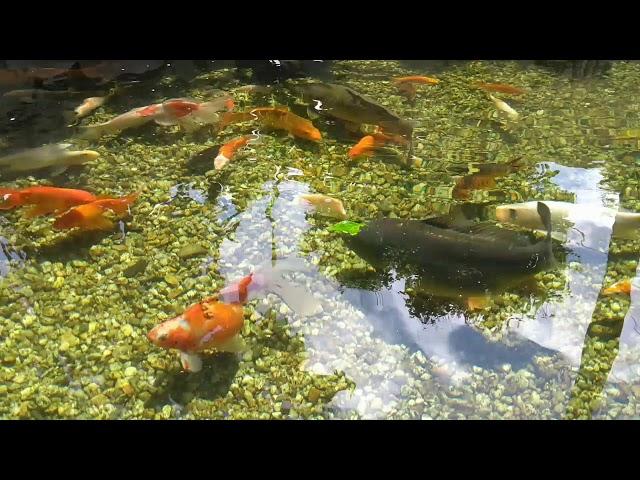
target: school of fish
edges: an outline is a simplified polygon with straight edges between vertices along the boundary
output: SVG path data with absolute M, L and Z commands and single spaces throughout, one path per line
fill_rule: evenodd
M 489 294 L 520 283 L 535 273 L 553 268 L 557 262 L 552 250 L 551 235 L 569 215 L 575 215 L 579 207 L 570 204 L 544 201 L 497 206 L 496 221 L 545 232 L 544 240 L 535 241 L 492 225 L 461 225 L 449 218 L 414 220 L 383 218 L 370 221 L 357 234 L 345 239 L 354 251 L 378 267 L 382 264 L 410 265 L 418 268 L 415 284 L 421 291 L 448 298 L 461 300 L 471 310 L 483 307 Z M 260 148 L 260 135 L 271 132 L 284 132 L 294 139 L 322 145 L 326 138 L 313 122 L 322 117 L 341 124 L 355 139 L 345 156 L 350 160 L 375 157 L 392 145 L 412 153 L 414 124 L 375 101 L 344 85 L 318 82 L 294 85 L 293 91 L 307 106 L 307 119 L 286 106 L 255 106 L 237 112 L 234 97 L 226 92 L 204 102 L 189 98 L 172 98 L 148 105 L 137 106 L 102 123 L 76 125 L 79 138 L 91 141 L 154 123 L 162 127 L 176 126 L 187 133 L 208 127 L 213 135 L 221 135 L 229 125 L 253 131 L 227 140 L 221 146 L 202 152 L 215 170 L 227 169 L 248 151 Z M 319 303 L 311 293 L 285 279 L 284 273 L 308 268 L 299 262 L 284 259 L 261 267 L 189 307 L 180 315 L 163 321 L 148 332 L 148 340 L 159 348 L 177 350 L 184 370 L 196 373 L 203 368 L 202 351 L 240 352 L 244 347 L 241 334 L 245 319 L 244 306 L 253 299 L 271 292 L 277 295 L 299 316 L 308 316 L 320 310 Z M 101 195 L 83 190 L 34 184 L 25 188 L 0 187 L 0 211 L 28 207 L 24 217 L 53 216 L 51 227 L 59 231 L 114 231 L 116 221 L 129 217 L 142 192 Z M 98 159 L 99 153 L 92 150 L 73 150 L 71 144 L 50 144 L 11 153 L 0 158 L 0 174 L 17 174 L 48 169 L 57 176 L 68 168 L 79 167 Z M 453 198 L 460 200 L 468 199 L 473 191 L 493 189 L 497 179 L 525 167 L 519 158 L 504 164 L 473 164 L 468 174 L 454 178 Z M 473 83 L 468 88 L 482 90 L 497 113 L 511 122 L 520 121 L 520 115 L 512 106 L 494 94 L 521 96 L 527 93 L 523 88 L 502 83 Z M 309 193 L 296 196 L 296 204 L 314 214 L 345 221 L 349 216 L 341 200 L 319 193 Z M 443 87 L 438 78 L 414 75 L 389 79 L 389 83 L 412 104 L 421 93 Z M 80 72 L 39 70 L 26 72 L 4 72 L 0 78 L 6 85 L 21 85 L 35 78 L 42 81 L 59 75 L 108 76 L 102 66 Z M 107 95 L 88 96 L 73 110 L 72 119 L 77 123 L 109 103 L 119 90 L 115 89 Z M 614 237 L 635 238 L 640 222 L 640 214 L 615 212 Z M 62 94 L 44 89 L 24 89 L 4 93 L 6 98 L 27 102 Z M 273 86 L 246 85 L 233 91 L 259 96 L 273 93 Z M 631 292 L 629 280 L 604 289 L 604 295 Z

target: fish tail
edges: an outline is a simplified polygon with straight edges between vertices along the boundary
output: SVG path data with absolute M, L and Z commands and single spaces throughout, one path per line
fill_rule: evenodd
M 105 132 L 101 125 L 90 125 L 86 126 L 82 126 L 78 127 L 79 135 L 80 138 L 88 140 L 97 140 L 103 136 Z
M 7 210 L 23 205 L 25 201 L 19 190 L 10 188 L 0 188 L 0 210 Z
M 215 123 L 219 118 L 219 112 L 226 110 L 228 112 L 232 110 L 235 106 L 231 97 L 224 97 L 203 103 L 201 103 L 196 113 L 197 117 L 208 123 Z
M 270 261 L 258 268 L 255 272 L 232 285 L 223 289 L 219 293 L 219 300 L 227 303 L 232 302 L 245 303 L 255 298 L 257 294 L 274 293 L 297 314 L 303 316 L 313 315 L 322 310 L 320 303 L 311 293 L 308 289 L 294 284 L 283 276 L 287 272 L 307 271 L 309 268 L 302 259 L 286 258 L 277 262 L 273 267 Z
M 128 205 L 131 205 L 136 202 L 140 195 L 140 192 L 135 192 L 128 195 L 123 198 Z
M 284 277 L 284 273 L 291 272 L 309 271 L 310 269 L 302 259 L 298 258 L 285 258 L 278 261 L 275 266 L 267 264 L 260 273 L 264 276 L 264 287 L 267 291 L 276 295 L 292 310 L 297 314 L 304 317 L 319 313 L 322 309 L 320 303 L 306 287 L 295 285 L 290 281 Z

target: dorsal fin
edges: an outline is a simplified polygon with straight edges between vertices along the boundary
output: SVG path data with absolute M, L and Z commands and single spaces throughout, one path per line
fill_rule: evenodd
M 519 232 L 501 227 L 491 222 L 483 222 L 473 225 L 465 230 L 459 229 L 457 230 L 473 235 L 482 236 L 480 237 L 504 241 L 517 246 L 527 246 L 536 243 L 529 235 Z

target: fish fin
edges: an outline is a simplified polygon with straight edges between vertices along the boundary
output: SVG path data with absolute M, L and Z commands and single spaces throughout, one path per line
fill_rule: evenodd
M 187 165 L 195 165 L 201 162 L 210 162 L 212 158 L 214 159 L 222 145 L 214 145 L 213 147 L 209 147 L 196 153 L 187 160 Z
M 313 315 L 319 313 L 321 310 L 320 302 L 305 288 L 291 284 L 288 280 L 281 278 L 276 278 L 269 281 L 267 287 L 268 291 L 278 296 L 292 310 L 297 314 L 304 317 Z
M 48 206 L 44 205 L 35 205 L 35 206 L 25 212 L 24 217 L 28 219 L 44 215 L 51 213 L 51 210 Z
M 114 228 L 115 224 L 107 218 L 101 215 L 99 215 L 90 221 L 88 226 L 83 229 L 110 230 Z
M 264 286 L 266 290 L 276 295 L 296 313 L 304 317 L 319 313 L 322 309 L 320 302 L 310 293 L 308 289 L 293 284 L 288 280 L 282 277 L 285 272 L 292 272 L 309 271 L 310 269 L 302 259 L 289 257 L 278 261 L 273 268 L 269 263 L 260 269 L 266 281 Z
M 48 173 L 52 176 L 58 176 L 64 173 L 68 168 L 68 166 L 62 165 L 64 166 L 60 166 L 52 167 Z
M 551 213 L 549 208 L 546 204 L 542 202 L 537 202 L 537 211 L 542 221 L 546 231 L 547 235 L 547 241 L 551 241 L 552 228 L 551 223 Z
M 185 371 L 194 373 L 199 372 L 202 368 L 202 360 L 200 356 L 196 353 L 191 353 L 180 351 L 180 358 L 182 366 Z
M 219 155 L 215 157 L 214 162 L 214 169 L 217 170 L 221 170 L 224 166 L 230 162 L 230 159 L 226 157 L 223 155 Z
M 467 307 L 471 310 L 477 310 L 484 309 L 488 306 L 489 302 L 488 297 L 484 296 L 475 296 L 473 297 L 469 297 L 466 299 Z
M 451 229 L 496 240 L 502 240 L 516 246 L 527 246 L 535 243 L 535 239 L 526 233 L 504 228 L 490 222 L 479 222 L 469 227 L 453 228 Z
M 195 118 L 186 117 L 180 120 L 179 125 L 185 132 L 189 133 L 194 132 L 198 130 L 203 127 L 203 124 L 195 120 Z
M 308 106 L 307 109 L 307 117 L 308 115 L 309 119 L 314 120 L 318 119 L 320 116 L 315 109 L 310 106 Z
M 158 116 L 153 119 L 154 121 L 157 125 L 166 126 L 173 126 L 178 124 L 179 122 L 168 117 L 169 116 L 165 117 Z
M 240 335 L 235 335 L 230 339 L 215 347 L 216 350 L 223 352 L 240 353 L 246 350 L 246 343 Z
M 86 140 L 96 140 L 102 137 L 105 133 L 104 128 L 100 125 L 87 125 L 78 127 L 79 137 Z

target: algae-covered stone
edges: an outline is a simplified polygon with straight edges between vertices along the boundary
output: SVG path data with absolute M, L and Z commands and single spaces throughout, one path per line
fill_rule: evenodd
M 177 255 L 182 259 L 184 259 L 196 256 L 208 254 L 208 250 L 200 245 L 198 244 L 191 244 L 183 246 L 178 252 Z

